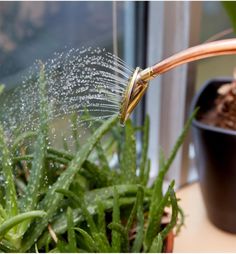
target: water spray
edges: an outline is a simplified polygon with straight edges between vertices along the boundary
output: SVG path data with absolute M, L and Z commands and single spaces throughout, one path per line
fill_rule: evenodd
M 72 49 L 68 52 L 57 53 L 52 59 L 48 59 L 45 63 L 45 74 L 47 82 L 47 95 L 50 102 L 50 109 L 49 120 L 67 117 L 75 113 L 78 117 L 77 125 L 84 129 L 88 128 L 91 125 L 118 115 L 120 119 L 120 123 L 123 125 L 137 105 L 145 93 L 148 88 L 150 80 L 182 64 L 212 56 L 236 54 L 236 39 L 224 40 L 206 43 L 187 49 L 143 70 L 137 67 L 135 70 L 126 64 L 123 60 L 104 49 L 88 47 L 89 48 Z M 22 85 L 17 87 L 13 92 L 5 94 L 1 96 L 0 105 L 0 119 L 5 129 L 9 129 L 9 135 L 14 132 L 14 128 L 20 125 L 23 130 L 30 130 L 36 128 L 38 124 L 39 106 L 38 85 L 31 80 L 34 76 L 38 65 L 36 64 L 25 78 L 22 83 Z
M 192 47 L 182 51 L 154 65 L 143 70 L 141 70 L 138 66 L 128 80 L 127 87 L 122 99 L 120 109 L 120 123 L 123 125 L 139 102 L 145 93 L 148 87 L 150 80 L 180 65 L 205 58 L 223 55 L 227 55 L 236 54 L 236 39 L 228 39 L 226 40 L 221 40 L 207 43 Z

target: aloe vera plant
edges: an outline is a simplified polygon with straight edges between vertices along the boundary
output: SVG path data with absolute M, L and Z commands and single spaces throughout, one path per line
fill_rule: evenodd
M 9 146 L 3 129 L 0 125 L 0 162 L 2 175 L 5 181 L 4 190 L 2 194 L 0 208 L 0 252 L 30 252 L 34 251 L 45 252 L 158 252 L 162 251 L 165 245 L 165 239 L 169 232 L 177 226 L 183 224 L 182 212 L 179 206 L 174 190 L 174 181 L 170 184 L 168 190 L 163 194 L 163 179 L 183 141 L 194 115 L 188 121 L 169 157 L 165 159 L 163 154 L 160 155 L 160 167 L 158 175 L 152 186 L 148 186 L 149 173 L 151 163 L 148 158 L 149 120 L 147 116 L 143 127 L 135 127 L 129 119 L 124 129 L 120 127 L 115 117 L 105 122 L 90 135 L 85 145 L 81 145 L 78 139 L 77 118 L 76 114 L 72 114 L 72 134 L 74 141 L 75 153 L 65 150 L 60 150 L 50 146 L 48 142 L 48 104 L 46 90 L 47 85 L 43 65 L 39 74 L 40 107 L 40 118 L 38 131 L 21 132 Z M 170 222 L 163 228 L 162 219 L 166 207 L 171 207 Z M 136 131 L 141 131 L 143 139 L 141 152 L 136 151 Z M 30 139 L 33 143 L 32 149 L 23 154 L 21 152 L 25 142 Z M 116 165 L 111 166 L 110 159 L 118 156 Z M 108 131 L 110 136 L 103 137 Z M 17 175 L 16 171 L 22 173 Z M 63 144 L 66 149 L 67 144 Z

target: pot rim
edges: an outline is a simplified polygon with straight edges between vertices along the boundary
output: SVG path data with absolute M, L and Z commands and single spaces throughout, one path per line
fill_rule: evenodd
M 171 230 L 167 236 L 165 240 L 165 246 L 163 250 L 163 253 L 173 253 L 174 245 L 174 240 L 175 236 L 173 232 L 173 230 Z
M 215 82 L 225 84 L 230 82 L 234 79 L 231 77 L 218 77 L 214 78 L 207 80 L 204 84 L 199 90 L 194 97 L 192 103 L 191 102 L 190 112 L 193 112 L 200 97 L 204 91 L 210 84 Z M 229 135 L 236 136 L 236 131 L 222 128 L 210 125 L 205 124 L 194 118 L 192 122 L 192 126 L 196 128 L 204 129 L 210 131 L 225 134 Z

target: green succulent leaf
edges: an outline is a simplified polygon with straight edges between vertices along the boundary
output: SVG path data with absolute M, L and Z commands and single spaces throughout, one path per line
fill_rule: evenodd
M 70 163 L 67 168 L 59 177 L 56 182 L 47 193 L 40 205 L 47 213 L 46 217 L 36 225 L 38 226 L 30 228 L 30 233 L 26 238 L 21 250 L 24 252 L 30 248 L 33 244 L 35 239 L 37 239 L 42 233 L 44 229 L 47 224 L 48 220 L 50 220 L 58 208 L 63 197 L 64 196 L 54 191 L 61 188 L 64 189 L 68 189 L 74 178 L 74 176 L 81 168 L 84 162 L 96 144 L 99 139 L 114 125 L 117 120 L 117 117 L 113 117 L 107 121 L 98 129 L 96 131 L 93 136 L 90 137 L 87 142 L 77 153 L 74 158 Z
M 100 163 L 102 169 L 105 171 L 109 172 L 110 170 L 109 164 L 105 154 L 105 151 L 102 146 L 100 141 L 99 141 L 96 146 L 96 149 Z
M 54 222 L 52 226 L 53 230 L 56 234 L 62 234 L 66 232 L 67 228 L 67 222 L 65 213 L 63 212 Z M 78 209 L 73 209 L 73 217 L 74 223 L 75 225 L 85 221 L 85 219 L 80 208 L 76 208 Z M 122 197 L 124 198 L 119 198 L 119 201 L 120 207 L 126 208 L 124 207 L 129 207 L 134 204 L 134 203 L 136 199 L 135 197 Z M 51 238 L 48 232 L 44 232 L 43 236 L 39 239 L 39 248 L 41 248 L 47 241 L 51 241 Z M 104 209 L 109 212 L 113 207 L 113 200 L 111 199 L 106 199 L 108 200 L 103 200 Z M 94 205 L 88 205 L 87 209 L 93 217 L 95 215 L 98 213 L 97 209 L 98 209 L 96 204 Z M 148 201 L 146 198 L 145 202 L 148 203 Z M 93 202 L 90 203 L 93 204 Z
M 120 222 L 120 210 L 119 199 L 119 195 L 115 186 L 114 185 L 113 192 L 113 203 L 114 201 L 113 207 L 112 220 L 113 224 L 119 224 Z M 117 253 L 115 252 L 119 253 L 120 251 L 120 244 L 121 246 L 120 239 L 120 233 L 118 232 L 114 229 L 113 231 L 112 229 L 112 252 Z
M 128 235 L 125 228 L 120 224 L 118 223 L 113 222 L 109 224 L 108 227 L 109 228 L 113 231 L 115 231 L 119 234 L 123 241 L 122 247 L 123 245 L 122 252 L 128 252 L 129 248 L 129 244 Z M 112 251 L 114 251 L 113 249 Z M 119 244 L 120 246 L 120 243 Z
M 168 224 L 161 232 L 162 239 L 165 239 L 170 231 L 174 228 L 177 223 L 178 217 L 178 212 L 179 210 L 176 195 L 175 197 L 175 193 L 173 189 L 170 189 L 170 198 L 172 210 L 172 212 L 171 220 Z
M 71 121 L 72 127 L 71 125 L 72 131 L 72 135 L 74 140 L 74 144 L 76 151 L 80 148 L 79 140 L 78 129 L 78 114 L 75 112 L 74 112 L 71 117 Z
M 71 253 L 76 252 L 77 252 L 76 243 L 76 239 L 74 230 L 73 213 L 71 208 L 69 206 L 67 209 L 67 232 L 68 236 L 69 250 Z
M 3 172 L 10 180 L 8 197 L 16 208 L 14 214 L 9 217 L 10 204 L 4 203 L 0 207 L 0 251 L 9 251 L 14 250 L 18 252 L 40 251 L 53 252 L 140 252 L 161 252 L 163 248 L 163 242 L 168 234 L 178 223 L 178 216 L 181 212 L 173 188 L 175 182 L 171 183 L 166 193 L 162 194 L 162 189 L 164 177 L 171 165 L 185 137 L 191 122 L 196 114 L 196 110 L 186 124 L 167 160 L 160 153 L 160 161 L 158 177 L 151 188 L 146 187 L 148 182 L 151 162 L 148 158 L 149 132 L 149 116 L 145 120 L 144 127 L 135 127 L 129 119 L 124 129 L 114 125 L 117 121 L 116 117 L 108 120 L 92 133 L 85 144 L 81 146 L 78 141 L 77 115 L 73 114 L 71 119 L 72 133 L 74 140 L 74 146 L 78 151 L 74 154 L 68 151 L 59 150 L 48 146 L 48 109 L 46 92 L 45 88 L 46 82 L 44 71 L 42 67 L 39 78 L 40 88 L 40 123 L 38 132 L 28 132 L 18 135 L 9 151 L 3 133 L 0 129 L 0 139 L 1 157 L 0 162 Z M 30 167 L 30 176 L 28 184 L 24 177 L 19 177 L 14 183 L 12 170 L 19 171 L 25 162 Z M 135 136 L 137 132 L 142 132 L 142 147 L 140 163 L 137 166 L 137 157 Z M 166 206 L 171 207 L 171 220 L 163 230 L 161 222 L 164 211 Z M 111 168 L 108 161 L 115 148 L 120 162 L 120 167 Z M 33 137 L 34 147 L 30 146 L 25 155 L 18 156 L 18 149 Z M 57 244 L 51 242 L 51 236 L 47 229 L 48 222 L 59 239 Z M 43 182 L 45 174 L 50 181 L 50 189 Z M 109 130 L 113 133 L 108 139 L 102 136 Z M 135 237 L 131 241 L 129 237 L 132 230 L 135 230 Z M 23 196 L 18 199 L 15 188 Z M 15 250 L 13 243 L 17 239 Z M 107 227 L 107 221 L 112 221 Z M 20 211 L 25 213 L 19 214 L 18 205 Z M 144 222 L 147 214 L 147 223 Z M 43 211 L 33 211 L 38 209 Z
M 85 245 L 86 245 L 89 252 L 99 252 L 99 249 L 96 243 L 90 234 L 86 231 L 80 228 L 76 227 L 75 230 L 77 231 L 83 236 Z
M 195 117 L 199 109 L 197 108 L 196 108 L 187 121 L 172 150 L 168 159 L 166 161 L 164 154 L 162 150 L 160 150 L 160 152 L 159 159 L 160 157 L 159 166 L 159 170 L 158 175 L 154 183 L 154 187 L 152 200 L 152 204 L 159 203 L 162 197 L 162 189 L 164 178 L 175 158 L 178 151 L 183 143 L 186 136 L 191 125 L 192 121 Z M 152 210 L 152 208 L 149 209 Z
M 38 204 L 38 196 L 39 198 L 38 192 L 39 193 L 45 171 L 45 167 L 47 148 L 48 124 L 48 109 L 46 91 L 46 82 L 44 66 L 42 65 L 40 66 L 39 85 L 40 107 L 40 122 L 38 136 L 35 144 L 33 157 L 32 167 L 30 172 L 30 176 L 25 195 L 21 203 L 21 209 L 26 212 L 32 210 L 36 208 Z M 30 221 L 26 221 L 20 229 L 22 235 L 27 229 L 29 227 Z
M 111 178 L 110 176 L 109 178 L 109 172 L 103 168 L 101 169 L 95 164 L 88 160 L 86 160 L 83 165 L 84 171 L 81 171 L 81 174 L 84 176 L 89 179 L 90 183 L 95 185 L 97 187 L 101 187 L 109 185 Z
M 229 17 L 233 28 L 235 33 L 236 33 L 236 3 L 233 1 L 222 1 L 222 4 L 226 11 Z
M 142 246 L 143 246 L 144 230 L 144 211 L 143 213 L 144 194 L 143 187 L 140 186 L 138 190 L 136 201 L 137 205 L 137 226 L 136 224 L 137 230 L 136 235 L 132 248 L 132 252 L 137 253 L 141 252 Z
M 2 160 L 2 170 L 5 182 L 6 202 L 6 208 L 5 206 L 7 217 L 9 218 L 18 214 L 18 210 L 17 197 L 14 180 L 14 176 L 12 170 L 12 159 L 7 144 L 2 126 L 0 126 L 0 148 Z
M 145 170 L 144 171 L 144 177 L 142 181 L 142 184 L 145 186 L 147 186 L 149 180 L 149 176 L 151 167 L 151 161 L 149 158 L 146 162 Z
M 30 220 L 37 217 L 42 217 L 46 215 L 47 214 L 43 211 L 31 211 L 29 212 L 28 212 L 16 215 L 17 216 L 12 217 L 1 224 L 0 229 L 0 236 L 1 238 L 11 229 L 17 225 L 21 223 L 26 220 Z
M 152 198 L 152 201 L 150 205 L 150 209 L 148 219 L 148 223 L 145 235 L 144 246 L 146 251 L 150 250 L 151 244 L 156 235 L 160 230 L 161 223 L 161 219 L 163 215 L 164 211 L 164 209 L 167 205 L 174 185 L 174 181 L 172 181 L 166 193 L 161 200 L 162 201 L 156 202 L 155 203 L 155 199 Z
M 181 229 L 185 224 L 185 215 L 183 210 L 179 205 L 178 207 L 178 211 L 179 217 L 178 222 L 176 226 L 176 230 L 175 235 L 178 236 L 179 232 L 180 234 Z
M 17 149 L 22 143 L 24 141 L 27 139 L 32 138 L 36 138 L 37 136 L 37 132 L 32 131 L 28 131 L 26 132 L 25 132 L 16 137 L 12 146 L 12 152 L 15 153 Z
M 105 234 L 98 232 L 100 233 L 95 233 L 94 232 L 93 237 L 97 244 L 99 249 L 99 252 L 104 253 L 110 253 L 111 251 L 111 250 L 108 240 L 106 236 L 103 235 Z
M 136 181 L 136 154 L 136 147 L 135 132 L 134 128 L 130 119 L 126 121 L 125 130 L 125 139 L 123 147 L 121 153 L 121 160 L 120 165 L 122 176 L 122 182 L 125 183 L 135 183 Z
M 3 93 L 5 86 L 2 84 L 0 84 L 0 95 Z
M 98 218 L 98 227 L 101 233 L 104 233 L 102 234 L 106 235 L 106 225 L 105 212 L 105 208 L 103 203 L 102 200 L 99 199 L 97 202 L 97 206 Z
M 140 166 L 140 182 L 144 184 L 146 184 L 145 177 L 145 171 L 147 163 L 148 152 L 149 138 L 149 131 L 150 121 L 149 116 L 146 116 L 144 123 L 144 128 L 143 126 L 144 131 L 143 132 L 142 149 L 141 159 Z
M 140 205 L 141 200 L 143 200 L 144 192 L 143 188 L 141 187 L 143 186 L 138 186 L 138 192 L 137 190 L 136 200 L 130 214 L 126 225 L 126 230 L 128 234 L 132 226 L 134 221 L 137 214 L 137 210 L 139 205 Z
M 154 239 L 149 251 L 149 253 L 161 253 L 163 248 L 163 239 L 160 233 L 154 238 Z
M 56 192 L 59 193 L 60 193 L 69 198 L 75 203 L 76 207 L 80 207 L 81 200 L 80 199 L 75 193 L 69 190 L 65 189 L 57 189 Z
M 17 253 L 18 251 L 16 247 L 13 245 L 15 244 L 13 244 L 7 240 L 3 238 L 0 242 L 0 251 L 3 253 Z

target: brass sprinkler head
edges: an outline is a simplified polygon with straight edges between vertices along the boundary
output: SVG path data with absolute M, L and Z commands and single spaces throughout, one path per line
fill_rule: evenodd
M 120 113 L 120 122 L 123 126 L 126 121 L 132 112 L 143 96 L 146 91 L 148 87 L 148 81 L 145 80 L 140 78 L 139 74 L 142 70 L 138 67 L 137 67 L 134 72 L 132 76 L 130 78 L 128 82 L 128 85 L 123 97 L 121 104 Z

